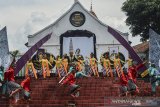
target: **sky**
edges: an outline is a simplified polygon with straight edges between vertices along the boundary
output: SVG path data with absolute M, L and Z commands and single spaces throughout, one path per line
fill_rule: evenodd
M 9 45 L 9 50 L 11 51 L 16 50 L 20 50 L 21 54 L 28 50 L 24 44 L 28 42 L 27 36 L 35 33 L 54 22 L 57 19 L 64 13 L 73 5 L 74 1 L 75 0 L 0 0 L 0 29 L 1 29 L 6 26 L 7 26 L 8 39 Z M 121 8 L 123 4 L 126 0 L 92 0 L 93 4 L 93 9 L 96 14 L 101 21 L 106 24 L 122 32 L 126 33 L 126 32 L 130 33 L 129 27 L 125 24 L 125 20 L 126 18 L 125 13 L 121 11 Z M 91 0 L 79 0 L 80 3 L 88 10 L 90 10 L 91 2 Z M 140 37 L 132 37 L 131 34 L 129 36 L 129 40 L 132 41 L 132 45 L 135 45 L 140 43 Z

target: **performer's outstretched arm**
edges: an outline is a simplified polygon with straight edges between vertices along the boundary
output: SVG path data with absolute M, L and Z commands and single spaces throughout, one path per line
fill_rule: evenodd
M 48 64 L 52 67 L 52 65 L 47 59 Z
M 76 78 L 85 77 L 91 77 L 81 72 L 77 72 L 76 74 Z

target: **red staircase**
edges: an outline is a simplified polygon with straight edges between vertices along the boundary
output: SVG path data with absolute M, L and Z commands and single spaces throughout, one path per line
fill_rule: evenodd
M 78 98 L 72 98 L 68 93 L 69 88 L 66 86 L 59 86 L 58 81 L 59 83 L 59 79 L 57 78 L 50 78 L 45 80 L 43 79 L 36 80 L 32 79 L 31 84 L 32 93 L 31 96 L 31 100 L 29 103 L 23 102 L 22 101 L 15 104 L 14 105 L 10 99 L 10 101 L 2 99 L 0 99 L 0 107 L 9 107 L 9 104 L 13 106 L 10 107 L 66 107 L 64 106 L 71 107 L 75 107 L 73 106 L 67 106 L 72 103 L 76 105 L 76 107 L 104 107 L 105 105 L 105 99 L 108 97 L 114 96 L 117 97 L 119 96 L 119 87 L 118 80 L 113 80 L 110 78 L 98 78 L 92 77 L 90 78 L 85 78 L 79 79 L 77 80 L 77 84 L 81 86 L 80 95 Z M 137 83 L 137 85 L 140 89 L 140 94 L 137 96 L 150 96 L 150 94 L 151 88 L 150 83 L 147 83 L 142 80 L 138 80 Z M 157 95 L 160 96 L 160 89 L 158 89 L 159 91 Z M 22 80 L 17 80 L 20 81 Z

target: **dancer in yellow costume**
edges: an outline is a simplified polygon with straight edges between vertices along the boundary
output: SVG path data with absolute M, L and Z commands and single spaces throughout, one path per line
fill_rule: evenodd
M 59 78 L 61 78 L 61 76 L 60 71 L 61 71 L 63 67 L 62 62 L 62 58 L 61 60 L 59 54 L 56 58 L 56 60 L 54 60 L 56 64 L 56 69 L 58 73 Z
M 105 56 L 102 60 L 103 67 L 105 68 L 107 76 L 110 77 L 108 76 L 113 77 L 113 74 L 111 66 L 112 64 L 111 65 L 110 60 L 107 53 L 106 55 L 105 53 Z M 110 76 L 109 74 L 110 72 Z
M 90 63 L 90 66 L 94 74 L 94 76 L 100 77 L 99 76 L 97 65 L 98 61 L 97 61 L 95 57 L 94 59 L 94 54 L 92 52 L 90 55 L 90 58 L 88 58 Z
M 33 64 L 31 59 L 28 61 L 27 61 L 25 73 L 26 78 L 28 76 L 30 72 L 33 72 L 35 78 L 37 79 L 38 78 L 37 75 L 36 71 Z
M 52 65 L 54 61 L 54 56 L 52 55 L 50 55 L 49 61 Z
M 62 62 L 64 69 L 64 70 L 67 75 L 68 71 L 68 61 L 67 54 L 64 54 Z
M 119 76 L 123 73 L 122 69 L 122 67 L 121 63 L 126 63 L 119 58 L 119 54 L 117 54 L 114 59 L 113 62 L 114 60 L 114 67 L 117 73 L 118 77 L 121 77 Z
M 43 57 L 43 53 L 41 51 L 38 55 L 39 61 L 40 63 L 42 61 Z
M 131 56 L 129 56 L 128 60 L 125 61 L 128 62 L 128 67 L 131 67 L 133 64 L 133 58 L 132 60 Z
M 44 55 L 43 59 L 40 61 L 42 64 L 43 77 L 46 78 L 46 76 L 50 77 L 50 72 L 49 65 L 52 66 L 50 62 L 48 60 L 46 55 Z
M 78 71 L 82 71 L 84 66 L 84 62 L 85 62 L 82 57 L 83 56 L 79 56 L 77 62 L 76 63 L 77 67 L 76 65 Z

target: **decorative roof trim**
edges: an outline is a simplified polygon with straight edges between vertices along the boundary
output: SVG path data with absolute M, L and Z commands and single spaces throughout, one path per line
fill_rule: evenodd
M 36 33 L 32 35 L 29 35 L 28 38 L 31 38 L 42 32 L 47 29 L 53 26 L 57 23 L 66 15 L 71 11 L 76 4 L 79 4 L 85 12 L 86 12 L 93 18 L 97 21 L 102 25 L 108 28 L 108 25 L 105 24 L 93 15 L 86 9 L 84 8 L 82 4 L 78 1 L 74 3 L 68 11 L 67 11 L 59 18 L 53 23 L 46 27 Z M 121 35 L 126 36 L 124 34 L 126 33 L 123 33 L 115 29 L 113 30 L 115 30 L 121 34 Z

